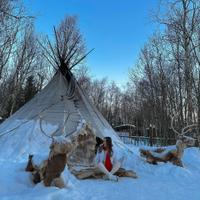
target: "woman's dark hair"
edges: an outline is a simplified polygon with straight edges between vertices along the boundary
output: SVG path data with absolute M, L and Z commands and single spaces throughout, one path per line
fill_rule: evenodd
M 113 144 L 112 146 L 112 141 L 111 137 L 104 137 L 105 141 L 106 141 L 106 145 L 111 156 L 112 156 L 113 152 L 112 148 Z
M 96 144 L 95 149 L 95 153 L 96 155 L 97 151 L 102 144 L 103 144 L 103 140 L 101 138 L 97 137 L 96 138 Z

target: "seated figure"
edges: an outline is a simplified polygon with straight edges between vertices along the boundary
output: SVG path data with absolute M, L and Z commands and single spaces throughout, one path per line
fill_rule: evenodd
M 100 144 L 96 151 L 96 166 L 98 170 L 104 174 L 104 178 L 110 180 L 114 181 L 118 181 L 118 177 L 114 175 L 120 168 L 122 164 L 123 160 L 124 159 L 118 160 L 116 158 L 116 151 L 115 153 L 112 147 L 112 139 L 109 137 L 105 137 L 102 143 L 103 144 Z

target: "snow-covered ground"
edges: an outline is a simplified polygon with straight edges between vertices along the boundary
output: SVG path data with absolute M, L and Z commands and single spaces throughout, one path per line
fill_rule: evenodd
M 114 182 L 102 180 L 78 180 L 66 170 L 63 175 L 68 182 L 68 188 L 64 189 L 59 189 L 55 187 L 45 187 L 41 184 L 34 185 L 31 181 L 30 174 L 24 171 L 26 164 L 24 161 L 11 162 L 4 159 L 0 159 L 0 200 L 27 200 L 31 199 L 46 200 L 62 200 L 66 199 L 73 200 L 130 200 L 134 199 L 135 200 L 200 200 L 200 151 L 196 148 L 190 148 L 185 151 L 183 160 L 185 167 L 181 168 L 168 163 L 167 164 L 151 165 L 146 163 L 138 156 L 129 156 L 126 162 L 126 165 L 137 173 L 139 177 L 138 179 L 124 178 L 120 178 L 118 182 Z M 139 155 L 137 147 L 131 146 L 130 147 L 135 154 Z

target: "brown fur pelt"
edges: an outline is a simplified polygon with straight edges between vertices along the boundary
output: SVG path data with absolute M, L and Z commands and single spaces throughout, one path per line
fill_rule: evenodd
M 71 136 L 71 142 L 59 142 L 59 140 L 53 140 L 50 148 L 50 152 L 47 160 L 43 161 L 42 166 L 35 166 L 33 162 L 32 155 L 29 156 L 29 160 L 27 166 L 27 171 L 32 171 L 33 179 L 34 184 L 43 180 L 44 185 L 47 186 L 54 185 L 60 188 L 65 187 L 64 182 L 62 179 L 61 174 L 65 167 L 66 162 L 72 174 L 74 174 L 78 178 L 82 178 L 80 179 L 86 178 L 97 177 L 99 173 L 95 169 L 94 164 L 95 166 L 94 160 L 95 156 L 96 136 L 95 132 L 89 124 L 85 124 L 81 130 L 75 135 Z M 119 176 L 137 178 L 135 172 L 128 170 L 122 169 L 115 174 Z M 83 170 L 86 166 L 89 170 L 87 171 Z M 76 170 L 76 166 L 78 166 L 78 170 Z M 99 175 L 102 177 L 103 174 Z
M 158 162 L 162 162 L 167 163 L 165 162 L 170 162 L 175 165 L 183 167 L 183 165 L 181 159 L 179 159 L 178 154 L 176 149 L 171 150 L 169 151 L 163 148 L 158 148 L 160 149 L 150 150 L 140 149 L 140 155 L 143 157 L 145 157 L 147 162 L 151 164 L 157 164 Z M 162 152 L 162 156 L 160 156 L 161 154 Z
M 50 147 L 50 152 L 47 160 L 43 160 L 41 164 L 40 163 L 38 167 L 34 162 L 33 159 L 34 155 L 29 155 L 29 157 L 28 162 L 26 167 L 26 171 L 32 172 L 32 179 L 35 184 L 40 182 L 43 181 L 44 185 L 47 186 L 53 185 L 60 188 L 65 187 L 64 182 L 62 179 L 61 174 L 63 171 L 66 165 L 66 154 L 70 151 L 71 147 L 71 143 L 70 143 L 65 140 L 64 140 L 60 142 L 54 139 Z
M 95 150 L 96 140 L 96 136 L 94 131 L 89 124 L 85 124 L 85 126 L 81 129 L 79 133 L 71 138 L 72 142 L 72 148 L 68 155 L 67 156 L 67 162 L 68 166 L 72 167 L 75 165 L 84 165 L 88 166 L 92 165 L 95 157 Z
M 99 168 L 93 167 L 87 167 L 89 168 L 80 169 L 82 170 L 78 169 L 79 170 L 74 169 L 71 171 L 73 175 L 74 174 L 78 179 L 96 179 L 103 178 L 104 174 L 97 169 Z M 138 178 L 136 173 L 135 172 L 131 170 L 127 170 L 123 168 L 120 168 L 115 174 L 116 176 L 123 177 L 137 178 Z
M 177 139 L 175 148 L 170 150 L 168 150 L 165 148 L 159 148 L 152 150 L 150 150 L 140 149 L 140 155 L 143 157 L 145 157 L 147 162 L 151 164 L 156 164 L 159 162 L 170 162 L 175 165 L 182 167 L 183 167 L 182 158 L 184 151 L 185 148 L 190 147 L 195 145 L 195 139 L 186 136 L 181 134 L 182 135 L 179 135 Z
M 25 170 L 32 173 L 32 179 L 35 184 L 39 183 L 43 179 L 45 170 L 47 164 L 47 160 L 43 160 L 42 163 L 41 163 L 38 165 L 35 164 L 33 160 L 34 155 L 29 155 L 28 162 Z
M 64 181 L 63 180 L 61 176 L 61 174 L 64 170 L 66 165 L 67 157 L 68 152 L 71 150 L 72 144 L 64 139 L 60 142 L 56 140 L 53 140 L 51 145 L 50 148 L 51 149 L 49 155 L 49 156 L 45 170 L 43 180 L 45 186 L 49 186 L 54 185 L 57 187 L 61 188 L 65 187 Z
M 70 172 L 74 175 L 79 179 L 98 178 L 102 178 L 104 174 L 99 171 L 95 166 L 94 159 L 96 154 L 95 153 L 97 141 L 96 140 L 96 135 L 94 131 L 90 125 L 86 124 L 80 131 L 78 135 L 73 138 L 72 137 L 72 142 L 73 146 L 71 151 L 67 156 L 67 163 L 69 167 Z M 137 178 L 137 177 L 136 173 L 130 170 L 126 170 L 122 168 L 121 167 L 115 175 L 119 176 L 120 177 L 128 177 Z
M 58 155 L 59 154 L 67 154 L 71 151 L 72 147 L 72 146 L 71 142 L 69 142 L 65 140 L 62 141 L 64 142 L 58 142 L 58 141 L 54 139 L 51 144 L 50 147 L 49 159 L 50 159 L 54 156 Z
M 84 124 L 86 125 L 81 129 L 79 133 L 72 137 L 70 142 L 63 138 L 58 139 L 54 138 L 50 146 L 50 150 L 49 155 L 47 160 L 44 160 L 42 164 L 38 166 L 33 163 L 33 155 L 29 155 L 28 163 L 26 169 L 26 171 L 32 172 L 33 182 L 36 183 L 43 181 L 44 185 L 47 186 L 54 185 L 58 187 L 63 187 L 64 183 L 61 177 L 61 174 L 66 166 L 67 160 L 71 167 L 78 164 L 90 165 L 95 157 L 95 153 L 96 137 L 93 129 L 88 124 Z
M 28 161 L 25 171 L 32 172 L 34 171 L 33 160 L 32 162 L 33 155 L 29 155 Z
M 50 186 L 55 178 L 60 179 L 61 179 L 61 174 L 63 171 L 65 167 L 66 163 L 66 154 L 56 154 L 51 157 L 51 159 L 48 159 L 44 175 L 44 177 L 43 181 L 45 186 Z

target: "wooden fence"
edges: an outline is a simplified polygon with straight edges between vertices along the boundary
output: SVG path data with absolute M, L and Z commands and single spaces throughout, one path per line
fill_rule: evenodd
M 141 145 L 150 146 L 162 146 L 171 145 L 175 145 L 176 141 L 175 138 L 162 138 L 154 137 L 154 138 L 142 136 L 128 136 L 120 135 L 121 140 L 126 144 L 133 144 L 137 146 Z

